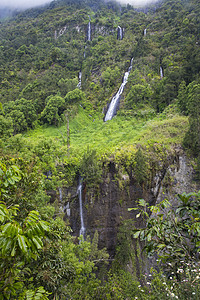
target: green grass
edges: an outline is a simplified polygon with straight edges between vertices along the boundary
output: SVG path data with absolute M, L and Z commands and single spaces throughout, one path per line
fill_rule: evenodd
M 94 118 L 89 116 L 80 108 L 78 113 L 75 118 L 70 121 L 70 148 L 71 154 L 77 154 L 81 155 L 87 148 L 96 149 L 98 153 L 112 153 L 123 148 L 127 148 L 134 147 L 138 144 L 145 145 L 150 142 L 163 144 L 167 147 L 177 144 L 181 144 L 183 138 L 188 126 L 188 121 L 186 117 L 175 114 L 174 115 L 170 114 L 169 115 L 163 114 L 151 120 L 144 121 L 143 119 L 130 118 L 128 119 L 124 116 L 116 116 L 111 121 L 105 122 L 98 117 Z M 38 143 L 39 140 L 46 138 L 51 138 L 61 145 L 66 145 L 67 129 L 65 125 L 58 128 L 53 126 L 45 127 L 40 127 L 25 134 L 24 137 L 29 139 L 34 144 Z

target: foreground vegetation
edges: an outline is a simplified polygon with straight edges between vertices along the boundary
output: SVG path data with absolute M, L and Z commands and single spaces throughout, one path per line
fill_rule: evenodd
M 117 299 L 157 299 L 162 296 L 164 298 L 199 299 L 199 264 L 197 260 L 199 253 L 199 194 L 195 193 L 179 195 L 179 200 L 176 211 L 169 209 L 166 218 L 162 217 L 166 214 L 165 210 L 170 204 L 166 200 L 158 205 L 150 208 L 154 214 L 154 218 L 149 217 L 143 209 L 137 216 L 143 215 L 147 220 L 148 226 L 135 233 L 134 227 L 131 231 L 129 226 L 129 235 L 137 239 L 140 234 L 142 239 L 146 241 L 147 253 L 156 254 L 162 262 L 163 274 L 153 270 L 141 276 L 139 284 L 133 274 L 125 271 L 124 267 L 120 267 L 120 261 L 117 255 L 108 274 L 105 273 L 105 268 L 109 260 L 105 249 L 98 250 L 98 234 L 96 233 L 92 241 L 83 241 L 80 236 L 80 243 L 75 243 L 70 233 L 70 229 L 62 220 L 53 206 L 47 204 L 48 199 L 41 189 L 43 182 L 41 175 L 33 171 L 21 171 L 16 165 L 11 165 L 7 168 L 1 162 L 1 199 L 8 204 L 0 203 L 0 211 L 1 232 L 0 236 L 1 250 L 1 280 L 0 285 L 1 299 L 48 299 L 69 297 L 71 299 Z M 145 201 L 139 200 L 140 207 L 149 206 Z M 130 241 L 126 240 L 126 260 L 129 259 L 127 249 Z M 32 210 L 35 206 L 39 209 L 40 213 Z M 96 275 L 97 267 L 99 276 Z M 184 223 L 181 221 L 184 215 Z M 118 254 L 122 251 L 118 248 Z

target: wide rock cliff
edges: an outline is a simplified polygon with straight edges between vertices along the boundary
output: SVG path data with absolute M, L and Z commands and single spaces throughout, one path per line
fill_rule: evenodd
M 133 229 L 132 226 L 138 227 L 142 226 L 142 220 L 135 218 L 136 212 L 134 211 L 129 212 L 128 209 L 136 206 L 137 200 L 142 198 L 151 204 L 161 201 L 166 196 L 173 204 L 177 201 L 175 195 L 178 193 L 194 191 L 198 188 L 192 180 L 193 169 L 190 162 L 181 148 L 174 148 L 173 151 L 168 153 L 161 158 L 160 157 L 155 168 L 155 158 L 153 163 L 149 163 L 148 175 L 145 181 L 137 182 L 135 175 L 135 171 L 133 166 L 129 166 L 127 172 L 123 172 L 116 161 L 110 161 L 103 173 L 101 182 L 96 190 L 90 188 L 85 181 L 83 184 L 82 196 L 83 200 L 83 217 L 87 235 L 93 236 L 96 229 L 99 234 L 99 244 L 100 248 L 106 247 L 111 257 L 114 257 L 116 250 L 118 232 L 125 220 L 133 219 L 133 221 L 130 225 L 130 231 Z M 63 203 L 65 203 L 64 209 L 65 215 L 65 219 L 69 219 L 74 235 L 79 236 L 80 226 L 80 208 L 77 190 L 77 186 L 64 189 Z

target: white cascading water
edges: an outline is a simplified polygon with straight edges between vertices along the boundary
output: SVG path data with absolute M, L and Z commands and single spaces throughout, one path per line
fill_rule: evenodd
M 163 73 L 163 69 L 161 65 L 160 68 L 160 78 L 162 79 L 164 77 Z
M 58 33 L 57 39 L 58 38 L 64 34 L 67 29 L 67 26 L 66 26 L 61 29 L 60 30 Z
M 63 200 L 62 190 L 59 186 L 58 191 L 59 189 L 59 193 L 60 207 L 60 213 L 63 213 L 64 210 L 62 202 Z
M 89 15 L 88 31 L 87 34 L 88 35 L 87 38 L 88 41 L 91 41 L 91 19 Z
M 117 93 L 112 99 L 107 112 L 104 120 L 105 122 L 112 119 L 116 113 L 117 107 L 118 106 L 121 95 L 123 92 L 125 86 L 128 80 L 129 75 L 131 70 L 132 70 L 133 58 L 131 59 L 131 63 L 127 72 L 126 71 L 122 83 Z
M 77 86 L 80 90 L 81 89 L 82 81 L 82 72 L 80 70 L 79 75 L 79 82 Z
M 118 40 L 122 40 L 123 38 L 123 31 L 121 27 L 119 26 L 118 25 L 117 38 Z
M 80 219 L 81 223 L 80 236 L 82 235 L 84 239 L 85 236 L 85 233 L 86 229 L 84 225 L 83 211 L 82 196 L 82 182 L 80 179 L 80 181 L 77 192 L 79 197 L 80 213 Z
M 67 217 L 70 217 L 71 213 L 70 207 L 70 203 L 68 201 L 67 203 L 64 207 L 64 212 L 68 213 L 67 214 Z
M 62 194 L 62 190 L 59 186 L 59 197 L 61 203 L 63 198 Z
M 147 33 L 147 29 L 145 27 L 144 31 L 144 35 L 145 37 Z
M 69 201 L 66 206 L 67 217 L 68 216 L 69 218 L 71 213 Z

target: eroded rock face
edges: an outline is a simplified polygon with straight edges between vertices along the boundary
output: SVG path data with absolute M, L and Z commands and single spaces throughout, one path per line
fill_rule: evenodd
M 117 239 L 117 234 L 122 221 L 128 219 L 135 218 L 135 212 L 129 212 L 128 209 L 134 207 L 136 200 L 142 197 L 144 198 L 146 196 L 140 186 L 130 184 L 129 182 L 126 182 L 123 190 L 120 189 L 118 183 L 114 180 L 113 174 L 109 173 L 109 182 L 104 182 L 101 187 L 101 192 L 97 199 L 95 199 L 87 211 L 86 218 L 87 233 L 93 236 L 95 230 L 98 230 L 99 236 L 99 246 L 107 248 L 111 256 L 114 256 Z M 86 202 L 90 201 L 87 197 Z
M 95 231 L 98 231 L 99 237 L 99 249 L 106 247 L 112 261 L 114 257 L 118 259 L 119 253 L 116 252 L 116 246 L 120 245 L 124 238 L 130 240 L 130 248 L 131 254 L 126 263 L 126 268 L 135 275 L 137 280 L 141 280 L 140 274 L 148 273 L 151 267 L 157 265 L 156 259 L 149 260 L 142 256 L 141 251 L 143 245 L 133 238 L 130 233 L 134 226 L 137 228 L 144 226 L 142 218 L 136 218 L 137 211 L 128 211 L 128 208 L 136 207 L 136 203 L 139 199 L 143 199 L 152 205 L 156 204 L 166 198 L 170 201 L 173 207 L 176 207 L 177 201 L 176 195 L 179 193 L 196 191 L 200 188 L 193 180 L 194 171 L 190 161 L 181 149 L 177 148 L 163 158 L 158 164 L 156 169 L 151 168 L 148 181 L 138 184 L 134 178 L 134 170 L 130 169 L 125 173 L 122 172 L 114 161 L 110 162 L 106 170 L 104 170 L 101 183 L 96 190 L 92 189 L 87 182 L 83 182 L 82 195 L 84 224 L 86 229 L 86 234 L 93 238 Z M 59 203 L 59 195 L 58 191 L 52 194 L 52 201 L 57 199 L 59 208 L 64 214 L 64 220 L 69 223 L 73 231 L 73 235 L 79 237 L 81 225 L 80 216 L 80 205 L 77 191 L 79 179 L 77 175 L 74 185 L 68 188 L 62 187 L 62 203 Z M 121 241 L 119 233 L 123 228 L 125 228 L 124 235 Z M 122 248 L 122 257 L 124 253 Z
M 194 173 L 193 166 L 192 168 L 191 162 L 184 153 L 182 151 L 178 157 L 178 160 L 176 165 L 169 166 L 167 170 L 166 174 L 161 186 L 159 193 L 157 197 L 157 203 L 158 203 L 166 198 L 168 199 L 173 207 L 176 207 L 177 201 L 176 195 L 178 194 L 182 194 L 184 192 L 189 193 L 195 191 L 196 191 L 200 188 L 197 183 L 193 181 Z
M 196 185 L 192 182 L 193 169 L 188 159 L 181 149 L 177 149 L 172 156 L 166 158 L 166 159 L 158 173 L 155 174 L 150 186 L 143 184 L 140 185 L 126 174 L 118 175 L 114 163 L 110 167 L 97 192 L 93 192 L 88 188 L 87 183 L 83 183 L 83 210 L 84 222 L 86 229 L 86 234 L 93 237 L 95 231 L 97 230 L 99 234 L 99 248 L 106 247 L 112 258 L 114 255 L 117 242 L 117 234 L 123 220 L 131 219 L 135 220 L 135 226 L 138 227 L 142 226 L 141 220 L 135 218 L 136 212 L 134 211 L 129 212 L 128 209 L 136 206 L 136 201 L 141 198 L 144 199 L 151 204 L 158 202 L 167 197 L 173 204 L 176 200 L 175 194 L 180 193 L 193 191 L 197 189 Z M 68 195 L 67 199 L 70 203 L 70 217 L 64 216 L 69 219 L 74 235 L 79 236 L 80 224 L 79 205 L 78 196 L 76 192 L 76 187 L 74 187 L 65 191 L 65 195 Z

